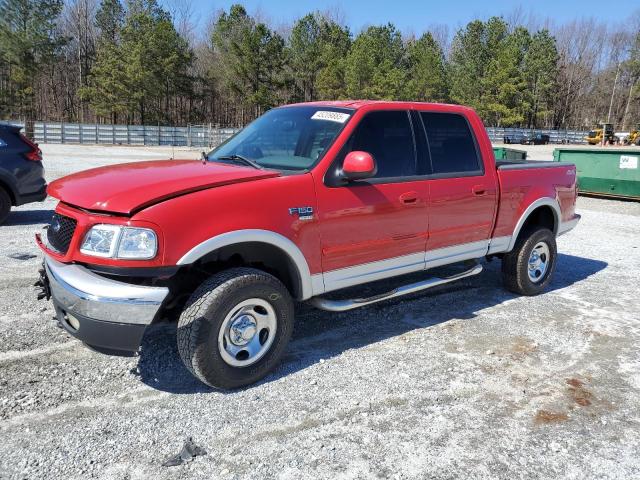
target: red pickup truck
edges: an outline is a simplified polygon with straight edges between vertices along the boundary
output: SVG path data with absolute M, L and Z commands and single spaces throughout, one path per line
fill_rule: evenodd
M 580 217 L 574 213 L 576 197 L 575 165 L 549 162 L 496 163 L 490 141 L 476 112 L 463 106 L 407 102 L 345 101 L 296 104 L 272 109 L 199 161 L 150 161 L 92 169 L 50 183 L 48 194 L 60 200 L 50 225 L 37 241 L 45 254 L 41 294 L 52 297 L 60 324 L 71 334 L 95 349 L 110 352 L 137 351 L 147 325 L 176 317 L 178 350 L 187 368 L 207 385 L 231 389 L 255 382 L 272 370 L 284 352 L 294 325 L 294 300 L 307 301 L 324 310 L 341 311 L 404 295 L 480 273 L 479 259 L 501 257 L 505 287 L 522 295 L 538 295 L 549 284 L 556 265 L 556 237 L 575 227 Z M 367 298 L 336 300 L 326 296 L 328 292 L 424 270 L 425 279 Z M 464 270 L 449 276 L 434 277 L 428 270 L 448 264 L 463 264 Z

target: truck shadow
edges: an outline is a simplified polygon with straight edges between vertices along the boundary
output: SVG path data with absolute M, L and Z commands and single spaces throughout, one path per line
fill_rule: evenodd
M 31 225 L 46 224 L 50 223 L 54 210 L 52 209 L 39 209 L 37 210 L 22 210 L 12 211 L 9 215 L 3 226 L 10 226 Z
M 337 313 L 321 311 L 306 304 L 299 304 L 297 310 L 296 325 L 288 352 L 278 368 L 257 385 L 270 382 L 304 369 L 324 359 L 335 357 L 347 350 L 359 348 L 418 329 L 440 324 L 453 319 L 473 319 L 480 310 L 500 304 L 518 296 L 506 291 L 502 286 L 499 261 L 484 263 L 485 271 L 479 275 L 425 292 L 380 303 L 347 312 Z M 143 340 L 138 368 L 142 382 L 158 390 L 183 394 L 213 392 L 217 391 L 196 380 L 183 365 L 176 348 L 176 324 L 163 324 L 148 329 Z M 607 267 L 606 262 L 559 253 L 557 268 L 554 278 L 547 292 L 565 288 L 584 280 Z M 357 293 L 365 297 L 373 287 L 360 287 Z

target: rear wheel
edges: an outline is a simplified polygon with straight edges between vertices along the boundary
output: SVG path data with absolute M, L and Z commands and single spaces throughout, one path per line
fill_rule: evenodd
M 546 228 L 532 229 L 517 241 L 513 250 L 504 255 L 502 263 L 503 280 L 506 288 L 513 292 L 524 295 L 536 295 L 542 292 L 549 284 L 556 266 L 557 250 L 554 234 Z
M 256 269 L 246 268 L 236 268 L 221 272 L 209 278 L 190 297 L 179 319 L 177 336 L 179 353 L 186 367 L 201 381 L 216 388 L 231 389 L 252 384 L 265 376 L 278 364 L 293 331 L 294 315 L 293 302 L 285 286 L 273 276 Z
M 0 187 L 0 224 L 4 223 L 8 216 L 10 212 L 12 204 L 11 202 L 11 198 L 6 190 L 2 187 Z

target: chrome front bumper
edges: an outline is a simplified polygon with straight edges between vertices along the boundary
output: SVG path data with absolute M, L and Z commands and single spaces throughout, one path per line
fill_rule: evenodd
M 122 324 L 145 325 L 150 324 L 168 293 L 168 289 L 163 287 L 148 287 L 129 284 L 112 280 L 95 274 L 80 265 L 61 263 L 45 256 L 45 268 L 50 285 L 51 293 L 55 303 L 67 313 L 81 317 L 104 322 L 113 322 Z

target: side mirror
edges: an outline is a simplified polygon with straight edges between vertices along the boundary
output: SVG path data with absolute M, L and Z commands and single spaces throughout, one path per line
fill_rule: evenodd
M 347 154 L 344 160 L 342 168 L 342 173 L 345 178 L 350 181 L 366 179 L 375 176 L 377 172 L 377 166 L 371 154 L 363 151 L 352 151 Z

